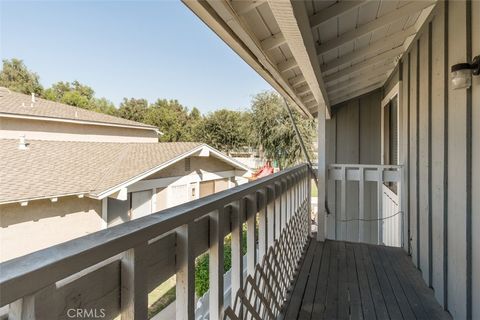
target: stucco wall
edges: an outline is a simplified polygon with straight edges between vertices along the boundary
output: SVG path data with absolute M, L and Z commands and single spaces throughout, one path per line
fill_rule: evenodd
M 20 135 L 25 135 L 27 139 L 66 141 L 81 141 L 104 142 L 158 142 L 158 137 L 155 131 L 130 128 L 101 126 L 95 125 L 78 124 L 62 122 L 23 119 L 5 118 L 0 118 L 0 138 L 9 139 L 18 139 Z
M 22 207 L 19 203 L 0 206 L 0 262 L 24 255 L 31 252 L 35 251 L 100 230 L 102 225 L 101 212 L 101 201 L 88 198 L 68 197 L 58 198 L 58 202 L 53 203 L 49 200 L 45 200 L 31 201 L 28 206 Z

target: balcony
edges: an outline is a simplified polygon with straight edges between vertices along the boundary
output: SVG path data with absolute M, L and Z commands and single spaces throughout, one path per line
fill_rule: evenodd
M 9 305 L 9 319 L 62 319 L 70 317 L 71 310 L 101 311 L 104 319 L 147 319 L 147 294 L 175 273 L 177 279 L 176 294 L 176 319 L 195 319 L 194 267 L 195 257 L 208 250 L 210 283 L 209 310 L 210 319 L 272 319 L 282 317 L 287 319 L 348 318 L 411 318 L 446 319 L 450 318 L 435 301 L 431 290 L 426 287 L 416 269 L 401 249 L 336 241 L 318 242 L 311 237 L 310 198 L 311 172 L 307 165 L 299 165 L 262 179 L 129 222 L 0 264 L 0 306 Z M 232 301 L 223 301 L 223 252 L 224 236 L 232 234 Z M 243 261 L 241 251 L 242 227 L 246 223 L 247 252 L 246 257 L 247 278 L 243 278 Z

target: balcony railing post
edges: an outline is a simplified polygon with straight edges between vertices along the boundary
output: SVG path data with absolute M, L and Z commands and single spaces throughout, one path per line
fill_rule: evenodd
M 224 209 L 223 207 L 211 212 L 209 221 L 210 225 L 209 269 L 209 289 L 210 293 L 209 300 L 209 314 L 211 320 L 220 320 L 222 317 L 222 313 L 224 305 L 224 284 L 223 280 L 224 270 L 224 233 L 223 229 L 224 223 Z
M 267 203 L 267 249 L 273 245 L 275 237 L 275 190 L 274 185 L 273 185 L 266 187 Z
M 342 166 L 341 173 L 342 177 L 341 184 L 341 210 L 340 219 L 345 220 L 347 219 L 347 172 L 348 174 L 346 166 Z M 340 225 L 341 235 L 341 240 L 346 240 L 348 239 L 347 234 L 347 223 L 343 220 Z
M 231 207 L 232 230 L 231 233 L 231 257 L 232 261 L 231 284 L 231 305 L 233 306 L 235 302 L 235 294 L 243 285 L 243 258 L 241 245 L 242 243 L 242 225 L 244 220 L 245 214 L 245 203 L 246 199 L 242 198 L 235 202 Z
M 279 239 L 281 232 L 282 219 L 281 218 L 281 196 L 282 198 L 281 189 L 281 185 L 280 183 L 276 183 L 273 185 L 275 193 L 274 198 L 275 218 L 275 239 Z
M 177 229 L 176 254 L 176 319 L 187 320 L 193 320 L 195 317 L 195 260 L 193 246 L 193 223 L 191 222 Z
M 36 319 L 35 312 L 35 299 L 34 295 L 30 295 L 22 298 L 14 302 L 9 305 L 8 316 L 8 320 L 32 320 Z
M 268 231 L 266 207 L 267 207 L 266 202 L 266 188 L 265 188 L 257 192 L 257 201 L 259 225 L 258 231 L 259 241 L 259 256 L 258 258 L 260 262 L 265 255 L 267 250 L 267 244 L 268 242 L 267 237 Z
M 377 200 L 378 220 L 379 218 L 377 225 L 378 244 L 381 244 L 383 241 L 383 221 L 379 219 L 381 219 L 383 215 L 383 182 L 384 168 L 381 166 L 378 167 L 377 189 Z
M 365 168 L 360 166 L 359 171 L 359 236 L 358 240 L 359 242 L 363 242 L 365 238 L 364 234 L 365 230 L 365 222 L 362 220 L 365 219 L 365 209 L 364 211 L 365 205 L 364 206 L 365 196 Z
M 311 216 L 311 211 L 312 213 L 311 206 L 311 190 L 312 176 L 310 172 L 310 170 L 307 170 L 306 178 L 307 188 L 307 206 L 308 224 L 308 228 L 309 228 L 308 232 L 311 237 L 312 228 L 311 221 L 312 221 Z
M 121 276 L 121 319 L 147 319 L 148 315 L 147 282 L 147 275 L 146 264 L 148 243 L 145 242 L 126 251 L 122 259 Z
M 257 207 L 257 195 L 256 193 L 247 197 L 246 209 L 247 229 L 247 269 L 249 275 L 253 275 L 255 271 L 255 267 L 257 263 L 256 248 L 257 239 L 256 238 L 256 218 L 258 210 Z
M 281 203 L 282 209 L 281 208 L 282 218 L 281 216 L 282 227 L 281 225 L 282 230 L 286 227 L 287 219 L 287 209 L 288 193 L 286 181 L 283 178 L 281 181 L 281 193 L 282 191 Z

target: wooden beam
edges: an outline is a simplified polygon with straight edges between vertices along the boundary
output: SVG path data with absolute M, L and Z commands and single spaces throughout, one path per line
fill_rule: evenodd
M 309 88 L 308 84 L 304 84 L 306 85 L 301 86 L 296 89 L 296 93 L 299 95 L 302 95 L 307 93 L 310 92 L 310 86 Z
M 121 276 L 121 319 L 126 319 L 130 320 L 139 319 L 146 319 L 148 314 L 147 283 L 147 270 L 146 266 L 147 260 L 148 246 L 148 242 L 143 242 L 135 247 L 126 251 L 122 259 Z
M 245 0 L 231 0 L 231 4 L 235 11 L 238 15 L 243 15 L 247 13 L 261 5 L 267 1 L 263 0 L 255 0 L 251 1 Z
M 330 95 L 334 93 L 342 90 L 345 88 L 351 87 L 358 84 L 363 82 L 364 83 L 368 82 L 369 83 L 374 83 L 381 80 L 386 80 L 388 76 L 386 72 L 379 74 L 372 77 L 370 75 L 362 74 L 360 76 L 343 81 L 336 84 L 327 88 L 327 90 Z M 364 79 L 368 76 L 367 80 Z
M 290 58 L 277 64 L 278 71 L 282 73 L 293 69 L 293 68 L 297 67 L 297 63 L 294 58 Z
M 295 87 L 301 84 L 306 83 L 306 81 L 303 75 L 302 74 L 295 77 L 288 79 L 288 82 L 293 86 L 291 87 Z
M 344 14 L 354 9 L 359 7 L 368 1 L 364 0 L 359 0 L 357 1 L 341 1 L 334 4 L 322 10 L 315 14 L 310 17 L 310 26 L 313 28 L 317 28 L 323 23 L 331 19 L 335 18 Z
M 366 69 L 363 71 L 371 70 L 367 72 L 372 75 L 372 76 L 378 74 L 386 72 L 394 68 L 395 66 L 396 65 L 392 62 L 385 65 L 376 65 L 372 66 L 370 69 Z M 336 78 L 332 78 L 325 82 L 328 84 L 330 84 L 335 81 L 342 78 L 343 77 L 334 77 Z M 342 76 L 345 77 L 347 77 L 345 76 L 356 74 L 354 73 L 349 73 Z
M 324 77 L 325 81 L 327 83 L 332 81 L 346 76 L 350 74 L 354 74 L 365 69 L 367 69 L 375 65 L 381 64 L 385 64 L 389 62 L 395 62 L 394 58 L 398 56 L 402 53 L 403 49 L 401 47 L 396 49 L 366 60 L 355 64 L 350 67 L 345 68 L 337 72 L 328 75 Z
M 261 41 L 261 45 L 264 50 L 271 50 L 280 46 L 285 43 L 286 43 L 286 41 L 282 33 L 280 32 L 278 33 L 273 35 Z
M 354 92 L 370 86 L 380 82 L 383 83 L 387 79 L 387 75 L 382 75 L 382 76 L 367 80 L 355 83 L 349 86 L 345 86 L 344 88 L 330 92 L 328 93 L 333 97 L 350 92 Z
M 371 57 L 356 64 L 351 67 L 360 67 L 361 69 L 360 65 L 365 66 L 367 66 L 377 62 L 380 60 L 393 58 L 400 55 L 404 50 L 403 46 L 399 46 L 395 48 L 390 50 L 385 51 L 375 56 Z M 334 68 L 333 63 L 331 64 L 325 64 L 321 66 L 322 72 L 327 72 L 332 70 L 337 67 L 335 66 Z
M 412 27 L 405 30 L 400 31 L 386 37 L 378 40 L 365 47 L 361 48 L 350 53 L 346 54 L 323 65 L 322 64 L 322 68 L 331 69 L 342 65 L 348 63 L 357 58 L 368 55 L 381 50 L 391 49 L 399 45 L 399 41 L 403 41 L 410 36 L 414 35 L 416 33 L 416 29 Z
M 415 1 L 405 5 L 386 14 L 372 21 L 362 25 L 350 31 L 345 32 L 338 37 L 317 46 L 317 53 L 322 54 L 337 48 L 349 42 L 389 24 L 402 18 L 416 13 L 433 4 L 431 1 Z
M 194 246 L 193 231 L 193 223 L 191 222 L 177 229 L 176 236 L 176 285 L 176 319 L 187 320 L 191 320 L 195 319 L 195 259 L 193 247 Z
M 218 320 L 222 318 L 222 313 L 224 306 L 224 283 L 223 279 L 224 269 L 224 232 L 223 228 L 224 224 L 224 208 L 220 208 L 210 214 L 210 237 L 209 260 L 209 309 L 210 319 L 214 320 Z
M 346 94 L 340 95 L 337 97 L 333 97 L 331 98 L 332 104 L 333 105 L 349 100 L 353 98 L 372 91 L 379 88 L 383 86 L 383 82 L 379 82 L 375 84 L 374 84 L 363 89 L 362 89 L 352 92 Z

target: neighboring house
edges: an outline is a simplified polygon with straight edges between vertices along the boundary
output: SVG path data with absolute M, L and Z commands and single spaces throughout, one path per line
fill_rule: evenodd
M 0 261 L 4 261 L 136 218 L 244 183 L 249 172 L 248 168 L 205 144 L 185 142 L 171 143 L 158 143 L 157 128 L 139 123 L 101 114 L 0 89 L 0 229 Z

